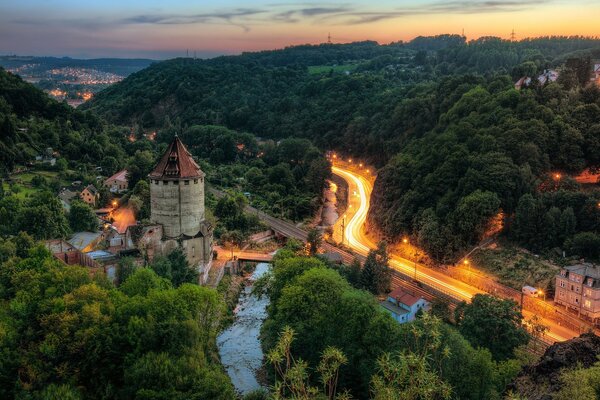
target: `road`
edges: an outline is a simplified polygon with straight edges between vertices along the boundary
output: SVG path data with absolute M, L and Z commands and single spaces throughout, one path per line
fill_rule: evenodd
M 376 244 L 367 234 L 364 229 L 369 207 L 370 199 L 373 186 L 373 178 L 359 168 L 345 166 L 337 163 L 332 168 L 332 172 L 346 181 L 349 187 L 349 204 L 346 214 L 344 232 L 345 243 L 357 253 L 366 256 L 369 250 L 375 248 Z M 390 254 L 390 266 L 394 269 L 445 294 L 458 300 L 469 301 L 476 294 L 484 292 L 468 284 L 447 276 L 443 272 L 429 268 L 394 254 Z M 545 335 L 552 341 L 563 341 L 579 335 L 579 333 L 566 328 L 548 319 L 544 319 L 543 323 L 549 327 L 549 332 Z M 530 318 L 532 314 L 524 310 L 524 318 Z

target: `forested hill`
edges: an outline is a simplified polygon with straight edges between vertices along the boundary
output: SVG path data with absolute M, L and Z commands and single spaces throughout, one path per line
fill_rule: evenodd
M 216 58 L 209 60 L 177 59 L 155 64 L 100 93 L 87 107 L 115 122 L 139 124 L 142 130 L 213 124 L 272 138 L 305 137 L 324 149 L 334 149 L 384 168 L 380 171 L 373 193 L 369 221 L 391 240 L 409 234 L 438 262 L 454 262 L 494 228 L 500 227 L 514 240 L 534 251 L 566 250 L 569 254 L 600 259 L 600 193 L 592 190 L 583 192 L 568 175 L 600 167 L 600 90 L 590 84 L 591 60 L 600 58 L 600 40 L 577 37 L 541 38 L 512 42 L 490 37 L 467 42 L 460 36 L 446 35 L 387 45 L 366 42 L 341 45 L 298 46 L 282 50 Z M 560 74 L 558 81 L 542 85 L 534 78 L 549 68 L 556 68 Z M 513 82 L 523 76 L 534 77 L 532 86 L 517 92 Z M 560 173 L 563 178 L 553 182 L 550 173 Z
M 119 140 L 126 141 L 123 133 L 115 134 L 109 140 L 106 124 L 94 114 L 75 110 L 65 103 L 57 102 L 40 90 L 20 78 L 0 68 L 0 174 L 10 172 L 16 164 L 22 164 L 32 160 L 35 156 L 44 152 L 48 146 L 70 161 L 98 162 L 106 155 L 117 157 L 123 156 L 123 150 L 116 144 Z
M 487 75 L 501 73 L 517 76 L 551 66 L 572 54 L 588 54 L 600 46 L 600 41 L 582 38 L 546 38 L 516 42 L 509 42 L 494 38 L 484 38 L 466 43 L 461 36 L 444 35 L 432 38 L 418 38 L 410 42 L 382 45 L 372 42 L 291 47 L 286 49 L 222 57 L 208 60 L 176 59 L 155 64 L 100 93 L 82 108 L 95 110 L 113 122 L 130 124 L 134 122 L 147 129 L 159 128 L 179 120 L 183 126 L 213 124 L 250 132 L 262 137 L 280 138 L 291 136 L 310 138 L 323 148 L 334 148 L 372 158 L 379 163 L 394 155 L 405 143 L 407 137 L 419 136 L 432 127 L 437 110 L 431 110 L 437 104 L 447 108 L 447 100 L 431 100 L 420 95 L 434 82 L 449 75 L 473 73 Z

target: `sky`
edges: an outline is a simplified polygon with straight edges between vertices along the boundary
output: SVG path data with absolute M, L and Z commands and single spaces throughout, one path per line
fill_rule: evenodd
M 268 0 L 230 0 L 210 1 L 188 0 L 0 0 L 0 54 L 67 56 L 85 58 L 104 57 L 145 58 L 162 59 L 195 54 L 200 57 L 279 48 L 291 45 L 325 43 L 330 33 L 332 43 L 342 43 L 361 40 L 373 40 L 384 43 L 446 33 L 464 33 L 469 40 L 487 35 L 508 38 L 514 28 L 517 38 L 551 35 L 600 35 L 600 0 L 364 0 L 327 2 Z

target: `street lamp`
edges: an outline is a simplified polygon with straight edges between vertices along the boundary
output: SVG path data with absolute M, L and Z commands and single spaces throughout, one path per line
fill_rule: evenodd
M 540 293 L 543 297 L 543 300 L 545 303 L 546 299 L 546 295 L 544 291 L 540 289 L 538 291 L 539 295 Z

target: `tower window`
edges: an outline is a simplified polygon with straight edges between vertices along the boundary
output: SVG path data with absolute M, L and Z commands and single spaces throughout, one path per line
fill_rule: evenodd
M 180 181 L 177 180 L 173 181 L 174 186 L 175 185 L 178 185 L 180 183 L 178 182 Z
M 168 185 L 168 181 L 164 180 L 166 181 L 163 181 L 163 185 Z
M 189 180 L 185 180 L 184 183 L 185 185 L 189 185 Z
M 198 183 L 198 179 L 194 179 L 194 184 L 197 184 Z
M 156 180 L 154 181 L 155 185 L 158 185 L 160 183 L 158 182 L 160 181 Z

